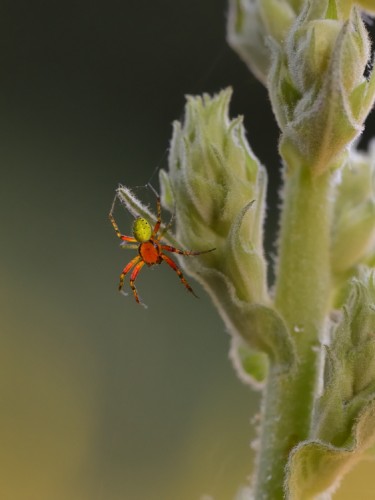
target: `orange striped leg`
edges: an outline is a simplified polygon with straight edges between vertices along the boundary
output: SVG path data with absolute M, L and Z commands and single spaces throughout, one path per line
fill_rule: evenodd
M 136 239 L 133 237 L 122 235 L 119 230 L 116 222 L 111 212 L 109 214 L 109 218 L 118 237 L 124 241 L 131 242 L 136 242 Z
M 127 273 L 132 269 L 132 267 L 139 263 L 139 262 L 141 259 L 142 258 L 138 255 L 130 261 L 125 267 L 122 272 L 120 276 L 120 280 L 118 288 L 120 292 L 122 290 L 124 283 L 124 278 Z
M 178 275 L 182 283 L 187 289 L 189 291 L 196 297 L 198 298 L 198 297 L 195 293 L 192 288 L 184 277 L 182 272 L 175 262 L 168 256 L 162 253 L 161 252 L 161 257 Z
M 208 250 L 201 251 L 197 251 L 181 250 L 172 246 L 166 245 L 161 245 L 162 250 L 163 250 L 175 253 L 182 255 L 188 256 L 189 255 L 198 255 L 210 252 L 214 250 L 215 250 L 215 248 Z
M 135 299 L 137 303 L 140 303 L 139 297 L 135 286 L 134 283 L 140 271 L 144 265 L 146 263 L 143 261 L 141 261 L 137 263 L 131 275 L 130 281 L 130 285 L 132 289 Z

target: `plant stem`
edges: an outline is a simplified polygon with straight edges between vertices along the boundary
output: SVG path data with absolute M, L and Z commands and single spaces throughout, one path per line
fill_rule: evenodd
M 259 456 L 255 478 L 255 500 L 280 500 L 284 498 L 283 488 L 285 479 L 285 468 L 290 451 L 299 442 L 308 438 L 310 428 L 319 373 L 320 341 L 323 334 L 329 305 L 330 281 L 330 265 L 329 258 L 330 244 L 331 198 L 331 174 L 327 173 L 315 178 L 306 167 L 288 174 L 285 184 L 285 194 L 281 222 L 280 245 L 275 296 L 275 306 L 282 315 L 295 342 L 298 363 L 292 373 L 280 374 L 277 366 L 271 366 L 263 401 Z

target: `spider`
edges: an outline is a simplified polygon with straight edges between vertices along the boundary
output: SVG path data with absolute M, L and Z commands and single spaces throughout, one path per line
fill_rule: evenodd
M 185 278 L 181 270 L 172 258 L 164 252 L 170 252 L 188 256 L 204 254 L 215 250 L 215 248 L 209 250 L 199 251 L 182 250 L 169 245 L 162 244 L 161 242 L 163 235 L 169 227 L 170 223 L 159 236 L 160 227 L 162 222 L 160 197 L 156 191 L 151 187 L 156 197 L 157 219 L 153 228 L 148 220 L 142 217 L 138 217 L 134 220 L 132 228 L 133 236 L 124 235 L 119 231 L 118 226 L 113 216 L 113 205 L 109 214 L 109 218 L 118 237 L 122 240 L 131 245 L 124 245 L 125 248 L 138 249 L 138 255 L 131 260 L 124 268 L 121 274 L 118 289 L 122 291 L 125 276 L 133 269 L 130 278 L 130 286 L 133 292 L 134 297 L 137 303 L 141 304 L 135 285 L 135 281 L 139 273 L 145 264 L 149 266 L 160 264 L 164 261 L 176 272 L 185 288 L 196 297 L 197 296 Z

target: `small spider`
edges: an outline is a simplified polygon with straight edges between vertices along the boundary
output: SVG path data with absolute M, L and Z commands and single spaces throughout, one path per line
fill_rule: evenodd
M 156 196 L 157 220 L 153 228 L 148 221 L 142 217 L 137 217 L 134 221 L 132 228 L 133 236 L 128 236 L 121 234 L 112 214 L 113 206 L 109 214 L 109 218 L 118 237 L 122 240 L 131 245 L 124 245 L 125 248 L 138 249 L 138 255 L 135 257 L 126 265 L 121 274 L 118 289 L 122 291 L 125 276 L 134 268 L 130 277 L 130 285 L 137 303 L 141 303 L 134 283 L 139 273 L 144 265 L 151 266 L 162 263 L 163 260 L 174 270 L 187 290 L 197 297 L 192 288 L 183 275 L 182 271 L 178 266 L 165 252 L 171 252 L 186 256 L 197 255 L 213 251 L 214 249 L 199 251 L 182 250 L 169 245 L 165 245 L 161 243 L 163 235 L 169 227 L 168 225 L 160 236 L 159 233 L 161 222 L 161 207 L 160 198 L 156 191 L 150 185 Z

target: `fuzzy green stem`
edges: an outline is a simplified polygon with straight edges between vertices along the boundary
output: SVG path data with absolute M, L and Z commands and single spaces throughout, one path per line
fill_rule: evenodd
M 297 349 L 311 342 L 317 342 L 329 308 L 329 299 L 331 282 L 330 271 L 330 238 L 332 211 L 332 176 L 331 171 L 316 177 L 308 170 L 302 169 L 296 171 L 286 179 L 285 199 L 282 216 L 280 240 L 280 248 L 275 299 L 276 308 L 280 311 L 291 330 L 297 344 Z
M 255 499 L 260 500 L 280 500 L 284 498 L 283 489 L 285 478 L 285 468 L 290 451 L 297 443 L 306 439 L 309 434 L 314 400 L 319 374 L 319 341 L 323 334 L 329 305 L 330 281 L 329 253 L 330 249 L 331 195 L 331 174 L 327 173 L 315 178 L 308 169 L 297 169 L 287 176 L 285 184 L 285 195 L 281 223 L 280 248 L 275 296 L 275 305 L 284 318 L 294 339 L 298 358 L 297 368 L 291 373 L 282 375 L 278 373 L 277 366 L 271 367 L 264 396 L 259 458 L 255 478 Z

